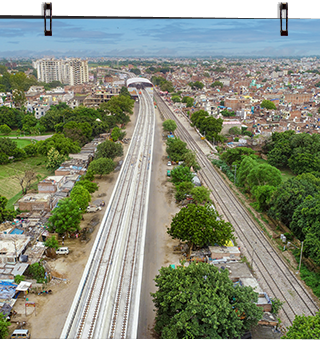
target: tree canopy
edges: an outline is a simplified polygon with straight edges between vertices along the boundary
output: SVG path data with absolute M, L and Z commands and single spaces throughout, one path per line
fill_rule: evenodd
M 233 238 L 233 228 L 229 222 L 225 222 L 217 212 L 217 211 L 207 205 L 203 206 L 192 204 L 190 204 L 183 208 L 176 214 L 172 220 L 171 226 L 168 228 L 167 233 L 174 239 L 176 238 L 188 242 L 190 250 L 192 248 L 193 244 L 197 246 L 202 247 L 209 244 L 213 244 L 217 243 L 223 245 L 228 241 Z
M 234 286 L 228 275 L 228 270 L 220 270 L 216 267 L 206 263 L 192 263 L 187 267 L 181 266 L 174 269 L 170 267 L 162 267 L 154 280 L 158 288 L 156 293 L 151 293 L 156 310 L 156 319 L 155 330 L 162 339 L 217 339 L 240 338 L 252 326 L 256 325 L 261 318 L 263 313 L 261 307 L 257 307 L 254 303 L 258 300 L 258 295 L 251 287 L 241 286 Z
M 171 172 L 171 179 L 174 184 L 177 184 L 183 182 L 191 182 L 193 178 L 193 176 L 189 168 L 185 166 L 176 166 Z
M 102 175 L 111 173 L 114 169 L 116 164 L 115 164 L 111 158 L 106 158 L 102 157 L 97 159 L 96 159 L 91 162 L 88 168 L 88 170 L 92 170 L 95 174 L 99 174 L 101 179 Z
M 82 212 L 85 212 L 86 208 L 87 208 L 89 203 L 91 200 L 91 196 L 89 192 L 84 186 L 78 185 L 79 186 L 74 186 L 72 190 L 71 189 L 70 197 L 72 200 L 74 202 L 79 206 Z
M 166 151 L 169 156 L 172 160 L 176 162 L 179 161 L 183 161 L 186 153 L 188 152 L 188 151 L 187 147 L 186 149 L 187 143 L 183 142 L 179 137 L 174 137 L 176 138 L 168 138 L 166 142 L 167 146 Z
M 276 108 L 275 104 L 271 101 L 267 100 L 263 100 L 260 106 L 262 107 L 260 108 L 265 108 L 271 110 L 271 109 L 276 110 Z
M 6 197 L 0 195 L 0 223 L 2 223 L 8 220 L 11 221 L 13 220 L 16 215 L 15 211 L 13 210 L 7 209 L 6 206 L 8 201 Z
M 287 331 L 285 335 L 280 338 L 283 339 L 320 339 L 320 312 L 317 312 L 315 316 L 296 315 L 294 320 L 292 326 L 289 326 Z
M 220 160 L 221 159 L 227 163 L 230 166 L 235 163 L 240 164 L 244 156 L 249 156 L 253 159 L 257 157 L 254 156 L 255 152 L 252 149 L 244 147 L 236 147 L 238 148 L 233 148 L 229 149 L 220 156 Z
M 114 158 L 123 156 L 123 148 L 121 144 L 108 140 L 106 140 L 98 145 L 96 150 L 95 159 L 104 158 L 110 158 L 113 160 Z
M 56 232 L 59 234 L 72 233 L 78 231 L 80 228 L 81 212 L 79 206 L 70 198 L 61 199 L 58 203 L 57 207 L 52 210 L 52 216 L 50 216 L 48 222 L 49 230 L 52 232 Z
M 173 132 L 176 130 L 177 126 L 176 122 L 175 121 L 171 119 L 168 119 L 164 121 L 162 125 L 164 130 L 166 131 Z

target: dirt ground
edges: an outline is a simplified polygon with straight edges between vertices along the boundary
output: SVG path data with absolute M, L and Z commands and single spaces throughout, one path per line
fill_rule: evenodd
M 47 290 L 51 289 L 53 294 L 43 294 L 39 295 L 32 293 L 25 296 L 20 294 L 14 307 L 18 314 L 11 319 L 10 331 L 20 327 L 16 322 L 26 322 L 25 328 L 29 329 L 32 338 L 51 339 L 59 338 L 75 294 L 102 219 L 110 198 L 119 173 L 118 171 L 105 176 L 100 179 L 96 177 L 95 181 L 99 187 L 98 191 L 92 194 L 92 202 L 98 199 L 103 199 L 106 204 L 100 212 L 84 214 L 84 219 L 81 223 L 81 228 L 90 226 L 93 231 L 89 235 L 87 242 L 79 239 L 66 239 L 63 245 L 69 247 L 70 252 L 67 256 L 61 255 L 53 259 L 46 258 L 48 264 L 52 270 L 52 275 L 58 278 L 52 280 L 43 288 Z M 177 240 L 172 240 L 166 232 L 166 228 L 171 222 L 172 217 L 179 209 L 175 203 L 172 184 L 167 181 L 166 172 L 167 166 L 165 148 L 165 143 L 162 139 L 162 132 L 160 114 L 156 111 L 156 133 L 154 145 L 155 151 L 153 160 L 147 230 L 145 260 L 144 284 L 142 292 L 146 289 L 145 296 L 141 294 L 140 314 L 148 318 L 143 320 L 140 328 L 142 332 L 139 337 L 152 338 L 152 331 L 154 319 L 153 305 L 150 292 L 155 290 L 154 278 L 160 268 L 172 263 L 178 264 L 180 256 L 173 254 L 172 247 L 177 244 Z M 138 111 L 138 106 L 136 102 L 135 112 L 126 128 L 126 137 L 131 138 L 133 132 Z M 36 302 L 36 309 L 29 307 L 25 308 L 26 298 L 30 302 Z M 124 156 L 115 160 L 124 159 L 129 145 L 124 144 Z M 99 222 L 94 228 L 90 224 L 93 220 Z

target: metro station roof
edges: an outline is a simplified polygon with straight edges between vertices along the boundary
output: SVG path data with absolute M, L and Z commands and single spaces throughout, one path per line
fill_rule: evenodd
M 127 86 L 130 86 L 131 84 L 138 83 L 145 83 L 153 86 L 152 82 L 149 80 L 145 78 L 135 77 L 137 78 L 131 78 L 127 80 Z

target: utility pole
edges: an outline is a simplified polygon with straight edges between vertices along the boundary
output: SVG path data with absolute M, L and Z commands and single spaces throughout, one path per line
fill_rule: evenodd
M 234 183 L 236 186 L 236 173 L 237 165 L 232 166 L 235 167 L 234 178 Z
M 297 273 L 300 273 L 301 264 L 302 260 L 303 246 L 303 240 L 301 246 L 300 259 L 299 264 L 299 268 Z

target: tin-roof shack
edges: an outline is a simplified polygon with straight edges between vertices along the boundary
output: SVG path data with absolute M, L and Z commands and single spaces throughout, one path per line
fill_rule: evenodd
M 209 246 L 209 249 L 211 254 L 211 258 L 214 259 L 229 258 L 232 260 L 240 260 L 241 251 L 237 248 L 239 247 L 233 247 L 215 246 Z

